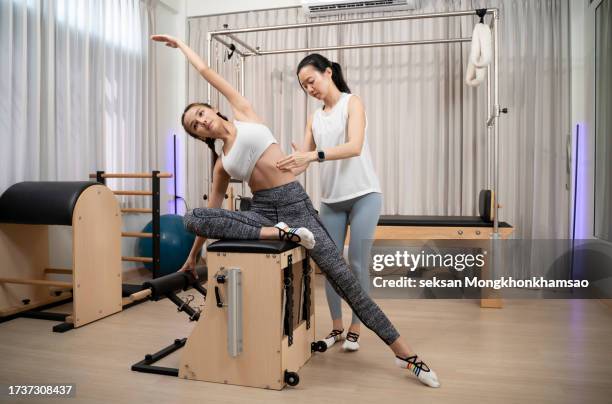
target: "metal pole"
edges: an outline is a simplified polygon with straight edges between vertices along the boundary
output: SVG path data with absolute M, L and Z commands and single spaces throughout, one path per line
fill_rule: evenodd
M 475 15 L 475 10 L 440 13 L 432 13 L 394 16 L 390 17 L 382 17 L 347 20 L 330 21 L 310 23 L 288 24 L 283 25 L 237 29 L 212 31 L 209 33 L 213 36 L 242 33 L 268 31 L 291 29 L 297 29 L 313 27 L 328 26 L 332 26 L 373 22 L 384 22 L 408 20 L 419 19 L 438 18 L 458 16 L 464 16 Z M 494 14 L 498 9 L 487 9 L 486 14 Z
M 211 59 L 212 61 L 212 42 L 213 38 L 210 33 L 208 33 L 207 38 L 207 64 L 210 69 L 212 66 Z M 207 101 L 210 105 L 211 103 L 211 94 L 212 88 L 211 90 L 211 85 L 207 80 Z
M 239 66 L 240 70 L 240 93 L 244 98 L 245 92 L 245 68 L 244 63 L 245 57 L 241 56 L 240 58 L 240 62 Z M 245 183 L 243 180 L 241 183 L 241 197 L 245 197 Z
M 499 182 L 499 125 L 498 127 L 500 113 L 499 96 L 499 59 L 498 36 L 499 15 L 497 10 L 494 10 L 493 14 L 494 30 L 494 61 L 495 65 L 494 76 L 494 112 L 495 116 L 494 123 L 494 196 L 494 225 L 493 229 L 494 237 L 497 238 L 499 231 L 499 220 L 498 216 L 499 198 L 498 192 Z
M 291 53 L 312 52 L 335 50 L 364 49 L 362 48 L 378 48 L 415 45 L 440 44 L 456 43 L 471 42 L 471 38 L 452 38 L 450 39 L 436 39 L 428 40 L 408 41 L 381 43 L 349 45 L 344 45 L 324 47 L 289 49 L 266 51 L 260 50 L 257 54 L 251 53 L 244 53 L 244 57 L 262 55 L 287 54 Z
M 244 62 L 244 57 L 240 57 L 240 93 L 243 97 L 245 93 L 245 87 L 244 85 L 245 81 Z
M 491 169 L 492 171 L 491 162 L 491 143 L 490 138 L 492 133 L 490 126 L 486 125 L 486 139 L 487 161 L 487 189 L 491 189 Z M 491 115 L 491 70 L 490 66 L 487 66 L 487 121 Z
M 257 50 L 246 43 L 232 34 L 227 34 L 228 37 L 242 46 L 246 49 L 255 54 L 259 53 L 258 52 Z
M 217 36 L 215 36 L 214 39 L 221 43 L 228 48 L 230 48 L 230 44 L 224 40 L 223 40 Z M 238 49 L 236 47 L 234 52 L 241 56 L 244 56 L 244 53 Z
M 207 191 L 206 198 L 210 195 L 211 191 L 212 169 L 212 164 L 214 164 L 214 156 L 212 151 L 209 152 L 210 160 L 211 164 L 207 165 Z M 210 33 L 207 36 L 207 62 L 208 68 L 212 68 L 212 44 L 213 38 Z M 210 83 L 206 80 L 207 86 L 207 103 L 212 106 L 212 88 Z
M 155 279 L 159 277 L 160 273 L 161 252 L 160 247 L 160 235 L 161 231 L 160 214 L 160 184 L 159 171 L 152 171 L 152 244 L 152 256 L 153 260 L 152 265 L 152 278 Z

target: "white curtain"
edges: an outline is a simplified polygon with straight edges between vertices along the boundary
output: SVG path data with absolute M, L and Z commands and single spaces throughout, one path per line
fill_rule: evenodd
M 612 242 L 612 100 L 612 0 L 603 0 L 596 10 L 596 109 L 595 113 L 596 121 L 595 131 L 596 135 L 595 192 L 595 235 L 600 238 Z
M 151 0 L 51 0 L 0 0 L 0 52 L 2 59 L 0 66 L 0 133 L 0 193 L 15 182 L 30 180 L 87 180 L 89 173 L 101 170 L 116 172 L 149 171 L 157 166 L 157 152 L 155 118 L 155 94 L 152 46 L 148 38 L 154 30 L 154 15 Z M 144 186 L 136 180 L 111 180 L 109 185 L 121 189 L 138 189 Z M 145 198 L 126 199 L 127 205 L 140 205 Z
M 487 187 L 486 85 L 471 89 L 463 83 L 469 48 L 468 44 L 447 44 L 325 52 L 326 56 L 342 65 L 351 91 L 363 97 L 369 121 L 368 135 L 377 172 L 381 180 L 384 197 L 383 214 L 438 215 L 476 215 L 478 191 Z M 568 209 L 566 137 L 569 133 L 569 48 L 568 5 L 566 0 L 528 1 L 465 1 L 422 0 L 414 14 L 492 7 L 500 8 L 500 104 L 510 110 L 500 118 L 500 218 L 516 227 L 515 236 L 522 238 L 563 238 L 568 236 Z M 289 154 L 291 141 L 301 142 L 306 119 L 318 105 L 301 91 L 295 75 L 295 68 L 305 53 L 255 57 L 246 59 L 245 94 L 276 135 L 285 152 Z M 425 39 L 470 37 L 477 16 L 469 16 L 310 29 L 243 34 L 239 37 L 263 49 Z M 206 56 L 206 33 L 223 27 L 236 28 L 306 22 L 299 8 L 291 8 L 194 18 L 189 20 L 189 43 L 201 55 Z M 201 195 L 206 193 L 208 156 L 205 147 L 191 141 L 193 147 L 188 148 L 188 195 L 191 206 L 203 205 Z M 224 46 L 215 46 L 219 64 L 214 67 L 235 84 L 239 83 L 235 59 L 226 62 Z M 191 68 L 188 77 L 188 101 L 206 100 L 206 85 Z M 313 164 L 302 181 L 315 204 L 320 203 L 317 165 Z M 386 12 L 320 18 L 328 20 L 392 15 Z M 213 91 L 212 102 L 227 114 L 230 107 Z

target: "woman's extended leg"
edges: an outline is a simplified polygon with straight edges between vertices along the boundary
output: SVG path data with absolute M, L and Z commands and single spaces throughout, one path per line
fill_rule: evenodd
M 326 276 L 336 291 L 348 304 L 364 325 L 377 334 L 390 348 L 396 356 L 396 362 L 398 366 L 409 369 L 422 382 L 432 387 L 439 387 L 437 376 L 426 364 L 419 360 L 417 356 L 407 344 L 400 337 L 399 333 L 379 307 L 363 289 L 355 276 L 348 266 L 321 222 L 309 199 L 305 199 L 300 203 L 277 207 L 277 214 L 279 218 L 294 227 L 306 227 L 315 235 L 316 245 L 310 252 L 311 256 Z
M 203 237 L 218 239 L 246 239 L 250 240 L 265 239 L 285 239 L 297 242 L 309 249 L 313 247 L 315 242 L 312 232 L 305 228 L 290 228 L 283 223 L 275 223 L 265 216 L 253 211 L 233 211 L 217 208 L 196 208 L 184 216 L 184 223 L 187 230 Z

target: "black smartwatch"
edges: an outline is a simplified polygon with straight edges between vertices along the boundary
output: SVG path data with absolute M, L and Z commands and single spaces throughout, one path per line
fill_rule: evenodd
M 318 150 L 317 155 L 318 162 L 321 162 L 325 161 L 325 154 L 323 150 Z

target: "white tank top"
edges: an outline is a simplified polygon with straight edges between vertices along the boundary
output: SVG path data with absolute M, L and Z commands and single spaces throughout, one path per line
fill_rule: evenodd
M 225 155 L 222 148 L 223 142 L 215 142 L 215 147 L 218 153 L 221 157 L 222 164 L 224 169 L 232 178 L 248 182 L 255 166 L 257 162 L 266 149 L 272 144 L 277 143 L 269 128 L 262 124 L 247 122 L 233 121 L 237 129 L 236 138 L 227 156 Z
M 352 158 L 322 162 L 320 167 L 321 187 L 321 201 L 325 203 L 333 203 L 352 199 L 373 192 L 381 192 L 378 178 L 373 165 L 367 137 L 367 118 L 361 155 Z M 352 94 L 342 93 L 341 97 L 330 111 L 323 111 L 322 107 L 315 111 L 312 123 L 312 131 L 317 150 L 322 150 L 346 143 L 348 139 L 346 131 L 348 120 L 348 105 Z

